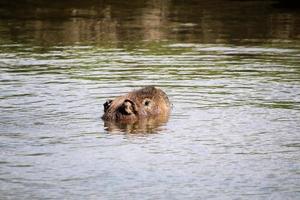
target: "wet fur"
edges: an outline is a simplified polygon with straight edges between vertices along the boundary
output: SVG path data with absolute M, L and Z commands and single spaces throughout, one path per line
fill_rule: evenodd
M 134 122 L 142 118 L 151 118 L 169 114 L 170 110 L 170 103 L 168 98 L 166 94 L 160 89 L 156 88 L 152 86 L 147 87 L 133 91 L 125 95 L 117 97 L 113 101 L 109 101 L 104 104 L 104 114 L 102 117 L 103 120 L 110 121 L 119 121 L 125 123 L 129 123 Z

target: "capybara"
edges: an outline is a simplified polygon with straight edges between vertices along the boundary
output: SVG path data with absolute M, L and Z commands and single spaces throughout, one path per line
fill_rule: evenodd
M 149 118 L 165 118 L 169 115 L 170 111 L 170 103 L 168 98 L 165 92 L 158 88 L 152 86 L 148 86 L 141 89 L 132 91 L 125 95 L 117 97 L 113 100 L 108 100 L 104 105 L 104 113 L 102 119 L 106 121 L 111 121 L 123 123 L 134 123 L 141 119 L 143 120 Z

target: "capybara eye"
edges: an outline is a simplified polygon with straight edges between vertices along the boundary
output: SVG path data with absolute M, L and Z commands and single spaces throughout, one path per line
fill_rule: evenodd
M 151 102 L 150 100 L 144 100 L 144 104 L 145 106 L 149 106 Z

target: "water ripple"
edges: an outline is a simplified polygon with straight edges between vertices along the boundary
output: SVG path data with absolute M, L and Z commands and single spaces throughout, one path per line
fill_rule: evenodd
M 195 194 L 187 188 L 206 188 L 211 187 L 233 198 L 231 191 L 239 192 L 238 197 L 266 196 L 276 190 L 286 190 L 281 186 L 277 186 L 277 182 L 283 182 L 290 188 L 299 188 L 292 180 L 299 176 L 297 163 L 299 144 L 300 117 L 299 52 L 298 48 L 272 48 L 261 46 L 244 46 L 186 43 L 164 44 L 154 51 L 153 47 L 121 48 L 106 48 L 91 46 L 56 46 L 40 51 L 38 46 L 30 48 L 19 45 L 7 45 L 5 51 L 0 49 L 0 88 L 0 140 L 0 163 L 3 173 L 0 180 L 8 190 L 15 187 L 32 188 L 39 190 L 53 188 L 57 192 L 56 184 L 86 194 L 85 184 L 90 190 L 106 192 L 109 197 L 109 191 L 128 191 L 113 197 L 127 197 L 137 189 L 145 191 L 170 191 L 170 186 L 175 189 L 184 188 L 186 194 Z M 172 104 L 172 114 L 168 122 L 158 127 L 149 126 L 138 129 L 128 127 L 109 131 L 101 120 L 103 112 L 102 105 L 106 100 L 146 85 L 154 85 L 163 89 L 168 94 Z M 258 187 L 261 183 L 264 187 Z

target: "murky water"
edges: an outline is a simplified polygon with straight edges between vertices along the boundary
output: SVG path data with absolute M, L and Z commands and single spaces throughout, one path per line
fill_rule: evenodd
M 0 2 L 0 199 L 298 199 L 300 193 L 300 16 L 297 8 L 292 9 L 280 3 L 265 1 L 190 1 L 149 1 L 131 1 L 127 3 L 100 1 L 67 1 L 63 3 L 47 1 L 27 1 L 27 5 L 16 1 Z M 154 85 L 163 89 L 169 96 L 173 104 L 172 113 L 167 123 L 143 128 L 129 127 L 108 131 L 101 119 L 103 112 L 102 104 L 108 99 L 146 85 Z

